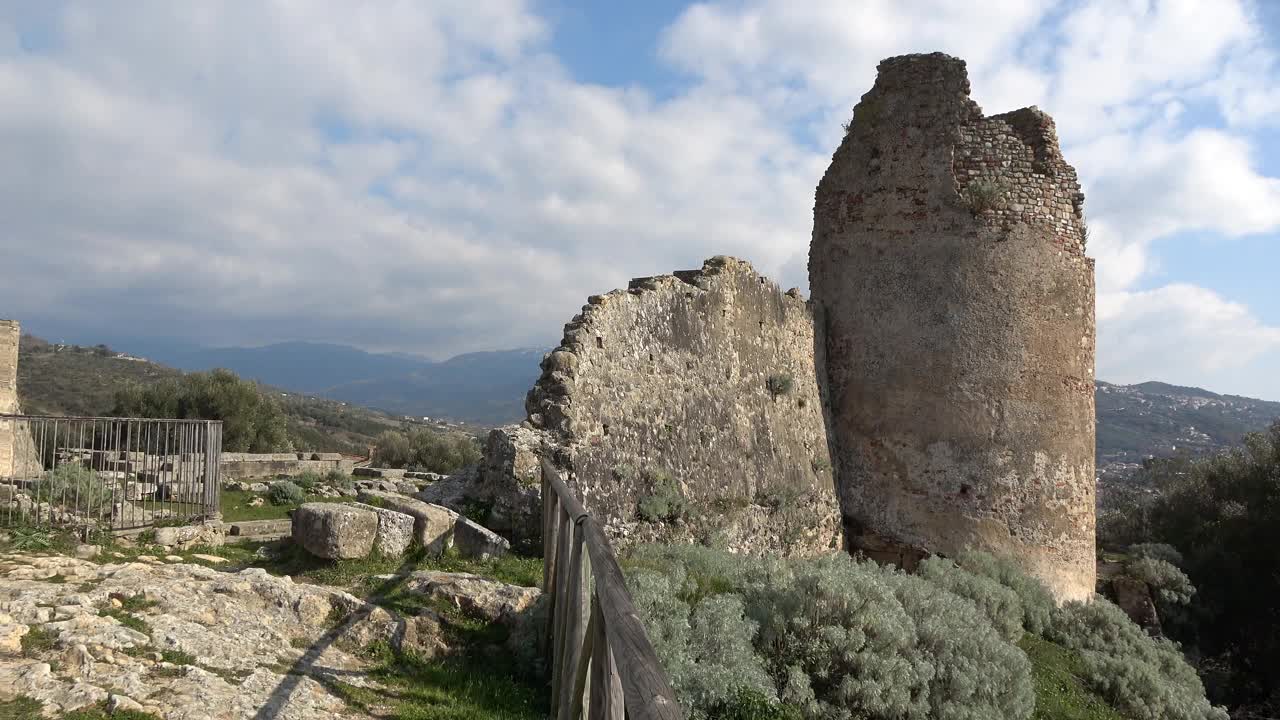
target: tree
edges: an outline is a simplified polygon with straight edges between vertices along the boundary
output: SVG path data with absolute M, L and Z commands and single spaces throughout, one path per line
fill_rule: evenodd
M 264 393 L 256 383 L 242 379 L 229 370 L 219 369 L 206 373 L 190 373 L 179 379 L 162 381 L 148 386 L 134 385 L 117 392 L 112 414 L 119 417 L 137 417 L 218 420 L 223 421 L 223 450 L 231 452 L 277 452 L 290 450 L 285 418 L 276 400 Z
M 379 435 L 376 442 L 373 461 L 376 466 L 394 468 L 409 468 L 426 472 L 448 473 L 479 462 L 481 455 L 477 442 L 469 436 L 457 432 L 444 433 L 421 429 L 408 434 L 396 431 L 386 431 Z
M 1266 432 L 1247 435 L 1241 447 L 1202 460 L 1154 461 L 1144 474 L 1159 493 L 1150 506 L 1150 539 L 1171 544 L 1184 554 L 1183 568 L 1197 588 L 1193 621 L 1175 637 L 1207 660 L 1202 665 L 1226 668 L 1223 685 L 1216 688 L 1220 700 L 1274 709 L 1280 707 L 1280 688 L 1276 683 L 1275 669 L 1280 667 L 1280 527 L 1280 422 Z

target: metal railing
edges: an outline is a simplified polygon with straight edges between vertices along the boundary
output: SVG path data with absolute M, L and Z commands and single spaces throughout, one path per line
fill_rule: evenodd
M 584 714 L 591 720 L 678 720 L 684 716 L 640 619 L 611 546 L 600 527 L 564 483 L 556 469 L 544 458 L 541 465 L 542 479 L 544 564 L 543 588 L 551 600 L 548 636 L 544 639 L 552 673 L 552 719 L 576 720 Z
M 120 530 L 152 526 L 158 521 L 193 520 L 218 516 L 222 425 L 221 421 L 188 420 L 0 415 L 0 523 L 96 528 Z

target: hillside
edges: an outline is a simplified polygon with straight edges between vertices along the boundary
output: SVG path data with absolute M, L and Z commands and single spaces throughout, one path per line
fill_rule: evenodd
M 139 341 L 128 344 L 127 351 L 182 370 L 206 370 L 218 367 L 230 369 L 241 376 L 291 391 L 323 396 L 400 415 L 449 419 L 492 426 L 521 420 L 524 416 L 523 397 L 538 377 L 542 350 L 514 350 L 468 353 L 439 362 L 404 354 L 377 354 L 342 345 L 299 342 L 280 343 L 259 347 L 204 348 L 153 341 Z
M 182 375 L 182 371 L 100 346 L 92 348 L 69 345 L 53 345 L 33 336 L 24 336 L 20 344 L 18 379 L 20 400 L 24 412 L 35 415 L 63 415 L 102 416 L 112 411 L 115 389 L 134 382 L 146 384 Z M 265 390 L 275 394 L 286 416 L 290 439 L 296 449 L 342 452 L 364 456 L 376 436 L 385 430 L 402 428 L 411 422 L 377 411 L 332 399 L 311 397 L 267 386 Z
M 1237 444 L 1245 433 L 1264 429 L 1280 416 L 1280 403 L 1230 395 L 1222 395 L 1198 388 L 1176 386 L 1159 382 L 1146 382 L 1134 385 L 1116 385 L 1099 381 L 1096 393 L 1097 419 L 1097 459 L 1099 471 L 1105 475 L 1130 470 L 1146 456 L 1167 456 L 1183 452 L 1198 454 L 1220 450 Z

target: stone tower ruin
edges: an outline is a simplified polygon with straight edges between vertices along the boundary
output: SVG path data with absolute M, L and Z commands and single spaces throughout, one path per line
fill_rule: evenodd
M 0 320 L 0 414 L 14 414 L 18 413 L 17 378 L 18 349 L 20 334 L 20 324 L 13 320 Z M 0 477 L 8 477 L 13 475 L 14 443 L 14 423 L 0 421 Z
M 1061 156 L 1052 119 L 1034 107 L 986 117 L 972 100 L 964 61 L 941 54 L 900 56 L 882 61 L 874 87 L 858 103 L 849 129 L 817 189 L 809 272 L 822 358 L 817 373 L 827 393 L 832 454 L 848 549 L 910 567 L 927 551 L 950 555 L 969 547 L 1012 557 L 1047 584 L 1060 601 L 1091 597 L 1095 583 L 1094 278 L 1076 173 Z

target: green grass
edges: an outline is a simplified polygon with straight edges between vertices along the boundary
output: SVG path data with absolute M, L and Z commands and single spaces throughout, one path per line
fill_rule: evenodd
M 42 702 L 26 696 L 20 696 L 8 701 L 0 701 L 0 720 L 28 720 L 39 717 L 43 706 Z
M 1036 708 L 1031 720 L 1127 720 L 1103 699 L 1085 687 L 1082 681 L 1081 659 L 1072 651 L 1039 637 L 1028 634 L 1018 643 L 1032 663 L 1032 674 L 1036 689 Z
M 156 601 L 147 599 L 144 594 L 139 594 L 129 597 L 117 597 L 121 604 L 121 610 L 128 612 L 137 612 L 154 607 L 159 604 Z
M 197 658 L 193 655 L 180 650 L 172 649 L 160 650 L 163 661 L 176 665 L 194 665 Z
M 140 632 L 149 636 L 151 633 L 151 629 L 148 623 L 123 609 L 108 607 L 100 609 L 99 614 L 106 617 L 112 617 L 125 627 Z
M 69 532 L 52 530 L 33 526 L 19 521 L 13 522 L 0 522 L 0 534 L 8 535 L 8 539 L 0 543 L 0 551 L 8 552 L 49 553 L 70 554 L 78 543 Z
M 21 637 L 21 645 L 23 654 L 28 657 L 35 657 L 41 653 L 53 650 L 57 643 L 58 633 L 38 626 L 32 626 L 26 634 Z
M 245 491 L 223 490 L 220 495 L 221 510 L 224 522 L 233 522 L 257 520 L 286 519 L 290 510 L 296 509 L 299 505 L 274 505 L 261 494 Z M 307 496 L 306 502 L 346 502 L 350 498 L 323 496 Z M 265 503 L 256 507 L 249 505 L 252 500 L 262 497 Z
M 521 720 L 547 717 L 546 688 L 516 679 L 508 659 L 497 657 L 467 657 L 428 661 L 412 654 L 395 652 L 381 641 L 367 649 L 367 655 L 376 663 L 369 671 L 370 677 L 385 683 L 386 689 L 359 688 L 341 683 L 328 684 L 331 691 L 351 706 L 362 711 L 397 720 Z

